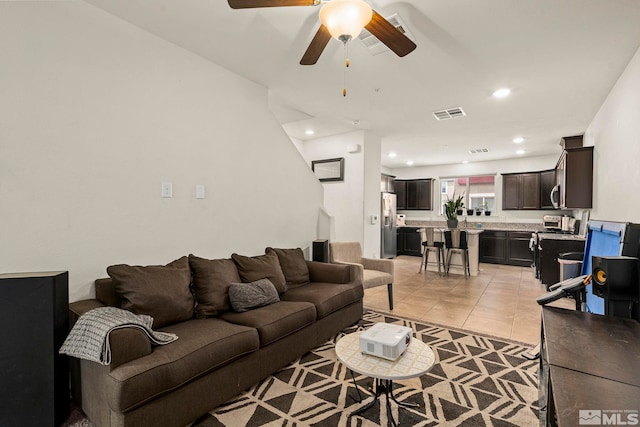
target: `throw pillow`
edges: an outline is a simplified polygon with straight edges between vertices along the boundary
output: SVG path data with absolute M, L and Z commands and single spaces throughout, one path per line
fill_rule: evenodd
M 231 283 L 241 282 L 236 265 L 232 259 L 217 259 L 211 260 L 198 257 L 190 254 L 188 259 L 192 271 L 194 287 L 197 302 L 196 309 L 196 318 L 204 318 L 218 315 L 231 309 L 228 293 L 228 289 Z
M 256 308 L 272 304 L 280 300 L 276 289 L 269 279 L 261 279 L 250 283 L 232 283 L 229 287 L 228 292 L 231 305 L 236 312 L 244 312 Z
M 109 266 L 107 272 L 114 282 L 114 288 L 116 292 L 122 299 L 121 308 L 125 309 L 140 315 L 144 314 L 153 317 L 153 328 L 157 328 L 174 323 L 191 319 L 194 314 L 194 300 L 190 289 L 191 275 L 187 257 L 185 256 L 164 266 L 132 266 L 124 264 Z
M 309 270 L 302 249 L 298 248 L 294 249 L 282 249 L 267 247 L 264 253 L 275 252 L 277 256 L 286 281 L 287 288 L 293 288 L 305 285 L 310 283 Z
M 238 269 L 238 272 L 243 282 L 248 283 L 265 278 L 270 280 L 277 290 L 280 295 L 287 290 L 285 278 L 279 263 L 277 255 L 273 252 L 260 256 L 250 257 L 239 255 L 235 253 L 231 256 Z

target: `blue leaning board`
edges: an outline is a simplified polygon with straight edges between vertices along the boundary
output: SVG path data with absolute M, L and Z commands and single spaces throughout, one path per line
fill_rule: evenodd
M 625 234 L 628 228 L 629 223 L 614 222 L 608 221 L 591 220 L 589 223 L 589 230 L 585 244 L 585 255 L 581 274 L 591 274 L 592 270 L 591 256 L 618 256 L 622 255 L 623 247 L 625 240 Z M 592 294 L 592 284 L 587 285 L 587 303 L 588 311 L 598 314 L 604 314 L 604 300 Z

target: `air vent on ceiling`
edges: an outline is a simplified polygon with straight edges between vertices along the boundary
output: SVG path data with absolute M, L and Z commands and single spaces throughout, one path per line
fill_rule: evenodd
M 439 121 L 444 120 L 466 116 L 466 113 L 459 107 L 433 112 L 434 117 Z
M 469 153 L 474 154 L 482 153 L 486 153 L 490 151 L 486 148 L 480 148 L 478 149 L 473 149 L 469 150 Z
M 368 48 L 373 55 L 377 55 L 386 51 L 391 51 L 384 44 L 367 30 L 363 29 L 357 38 Z M 413 41 L 416 39 L 413 36 L 408 30 L 406 25 L 396 12 L 395 14 L 385 18 L 403 34 Z

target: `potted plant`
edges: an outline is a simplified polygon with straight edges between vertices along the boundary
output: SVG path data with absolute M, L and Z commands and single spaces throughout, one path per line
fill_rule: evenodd
M 483 204 L 484 212 L 486 216 L 490 216 L 492 211 L 488 210 L 488 203 L 485 201 Z
M 470 208 L 472 209 L 467 209 L 466 211 L 468 216 L 473 216 L 474 213 L 474 209 Z
M 454 199 L 449 199 L 447 196 L 447 200 L 444 205 L 445 209 L 445 213 L 447 218 L 447 228 L 457 228 L 458 224 L 457 215 L 458 215 L 457 211 L 464 208 L 464 204 L 463 199 L 464 195 L 461 195 Z

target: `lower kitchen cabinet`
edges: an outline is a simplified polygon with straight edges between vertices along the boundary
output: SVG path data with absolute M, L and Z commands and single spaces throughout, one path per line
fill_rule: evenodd
M 479 258 L 480 262 L 499 264 L 506 264 L 507 253 L 508 231 L 486 230 L 480 234 L 480 239 Z
M 420 234 L 418 231 L 420 227 L 398 227 L 397 251 L 397 255 L 422 256 L 421 247 L 422 240 Z
M 548 286 L 552 285 L 560 281 L 560 267 L 558 261 L 559 254 L 567 252 L 583 252 L 585 243 L 583 240 L 555 239 L 541 239 L 539 244 L 540 248 L 540 281 L 544 284 Z
M 531 266 L 533 262 L 533 253 L 529 245 L 530 243 L 532 232 L 523 232 L 509 231 L 508 248 L 508 264 L 527 267 Z
M 530 266 L 533 262 L 533 253 L 529 247 L 529 243 L 531 236 L 531 232 L 499 230 L 485 230 L 480 236 L 480 262 L 498 264 L 521 266 Z

